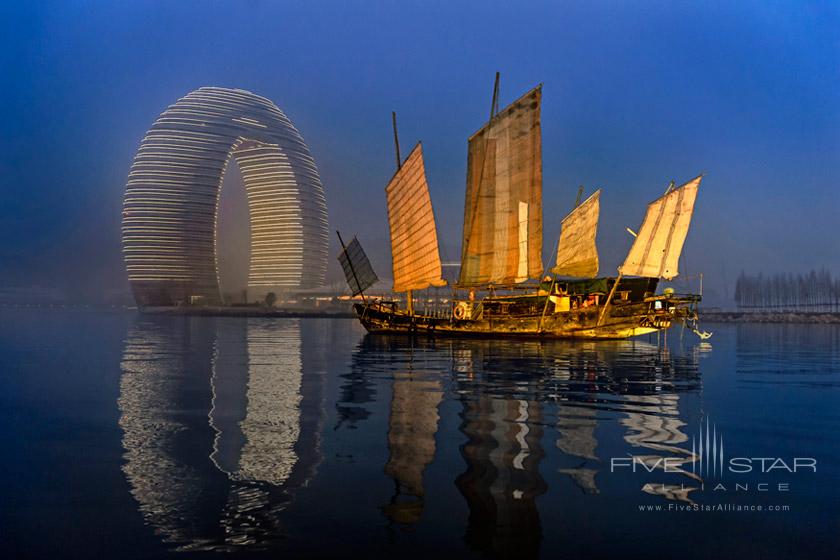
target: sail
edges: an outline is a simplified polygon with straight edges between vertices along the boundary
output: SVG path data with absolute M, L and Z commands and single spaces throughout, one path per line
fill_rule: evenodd
M 357 239 L 354 237 L 352 241 L 342 250 L 338 257 L 338 259 L 343 269 L 347 282 L 350 287 L 353 296 L 358 295 L 378 281 L 378 278 L 374 271 L 370 262 Z
M 538 86 L 499 113 L 469 139 L 467 181 L 461 263 L 459 285 L 465 287 L 492 284 L 511 284 L 542 276 L 542 187 L 540 114 L 541 86 Z
M 661 277 L 669 280 L 678 275 L 678 262 L 689 227 L 699 185 L 702 179 L 701 175 L 678 188 L 672 190 L 648 205 L 646 216 L 636 238 L 620 271 L 625 275 L 652 277 Z
M 434 216 L 424 169 L 422 147 L 419 142 L 409 155 L 405 162 L 393 177 L 386 188 L 392 252 L 394 292 L 423 289 L 431 286 L 443 286 L 442 271 Z
M 593 278 L 597 276 L 599 268 L 598 254 L 596 244 L 596 238 L 600 207 L 600 189 L 572 211 L 561 223 L 561 231 L 556 260 L 556 265 L 551 271 L 558 275 L 576 277 Z

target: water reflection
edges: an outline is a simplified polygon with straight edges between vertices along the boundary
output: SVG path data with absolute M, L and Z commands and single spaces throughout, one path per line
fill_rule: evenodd
M 591 462 L 597 462 L 596 449 L 598 444 L 595 432 L 598 423 L 596 410 L 563 405 L 558 407 L 556 427 L 558 434 L 556 442 L 557 448 L 568 456 L 578 458 L 582 460 L 578 465 L 572 467 L 560 469 L 560 472 L 570 477 L 576 485 L 585 493 L 594 494 L 599 493 L 595 478 L 598 470 L 587 466 Z
M 836 374 L 840 372 L 840 329 L 835 325 L 805 324 L 739 324 L 737 328 L 737 369 L 743 383 L 772 385 L 783 384 L 822 389 L 840 386 Z
M 484 552 L 531 557 L 538 551 L 542 533 L 536 498 L 546 492 L 547 486 L 539 471 L 539 464 L 544 455 L 540 446 L 542 417 L 539 403 L 522 399 L 496 399 L 483 396 L 472 396 L 464 398 L 461 430 L 468 440 L 460 449 L 467 468 L 454 482 L 467 502 L 470 512 L 465 538 L 472 547 Z
M 375 401 L 377 396 L 376 388 L 370 374 L 379 364 L 370 361 L 372 357 L 375 361 L 379 356 L 364 351 L 366 342 L 362 342 L 361 350 L 353 353 L 349 371 L 339 373 L 342 382 L 340 395 L 336 403 L 336 412 L 337 420 L 335 429 L 345 428 L 350 429 L 356 429 L 359 423 L 367 419 L 370 413 L 366 405 Z
M 443 397 L 440 382 L 436 379 L 425 379 L 422 371 L 395 372 L 387 437 L 389 456 L 384 472 L 394 480 L 395 486 L 394 494 L 388 504 L 383 507 L 383 512 L 391 521 L 402 524 L 411 524 L 420 520 L 424 508 L 425 490 L 423 482 L 424 471 L 433 460 L 436 448 L 435 439 L 439 418 L 437 409 Z
M 555 511 L 573 494 L 588 500 L 629 484 L 637 496 L 654 495 L 657 499 L 691 501 L 691 494 L 702 481 L 691 469 L 694 459 L 685 426 L 702 417 L 698 396 L 701 389 L 698 348 L 688 347 L 675 351 L 642 341 L 587 343 L 412 339 L 366 335 L 348 340 L 337 322 L 251 319 L 164 318 L 139 320 L 126 337 L 119 402 L 125 452 L 125 474 L 143 517 L 164 540 L 180 550 L 245 550 L 283 547 L 294 534 L 287 526 L 295 514 L 317 520 L 319 512 L 346 508 L 361 532 L 375 524 L 390 535 L 390 545 L 426 526 L 437 527 L 452 505 L 440 502 L 455 498 L 466 513 L 459 522 L 459 539 L 466 548 L 484 555 L 537 557 L 545 537 L 546 511 Z M 610 458 L 630 455 L 648 466 L 651 472 L 632 477 L 609 476 Z M 373 496 L 367 506 L 341 501 L 347 477 L 358 477 Z M 304 513 L 290 510 L 302 485 L 324 489 L 309 495 Z M 665 473 L 656 467 L 665 458 L 684 467 L 679 473 Z M 448 466 L 444 474 L 430 475 L 439 461 Z M 341 459 L 363 449 L 364 461 Z M 328 474 L 315 476 L 325 455 Z
M 672 464 L 689 464 L 695 459 L 686 443 L 679 395 L 699 391 L 698 353 L 693 349 L 673 355 L 667 349 L 639 341 L 592 344 L 453 340 L 406 340 L 368 335 L 355 351 L 353 364 L 368 364 L 378 373 L 393 364 L 393 393 L 388 440 L 391 456 L 385 471 L 409 494 L 423 498 L 422 471 L 431 462 L 435 449 L 432 436 L 437 430 L 441 383 L 447 386 L 446 398 L 460 402 L 460 441 L 438 441 L 438 445 L 458 449 L 466 468 L 453 480 L 470 510 L 463 537 L 469 547 L 484 554 L 531 557 L 538 555 L 543 534 L 539 503 L 548 490 L 544 463 L 548 436 L 560 454 L 558 471 L 584 493 L 598 494 L 597 475 L 608 465 L 611 454 L 631 455 L 651 466 L 667 456 Z M 636 481 L 638 490 L 675 500 L 685 500 L 699 478 L 689 471 L 680 472 L 676 481 L 650 466 L 653 473 Z M 599 425 L 607 435 L 618 426 L 625 447 L 599 454 Z M 416 522 L 423 510 L 422 498 L 391 510 L 400 512 L 402 522 Z M 411 469 L 395 469 L 405 458 L 411 458 Z
M 170 319 L 142 319 L 129 331 L 123 356 L 119 403 L 125 453 L 124 471 L 145 520 L 165 539 L 183 550 L 259 548 L 283 535 L 279 514 L 292 498 L 291 490 L 309 481 L 320 458 L 321 375 L 302 376 L 304 368 L 317 372 L 318 361 L 306 361 L 302 350 L 305 346 L 298 321 L 256 322 L 242 320 Z

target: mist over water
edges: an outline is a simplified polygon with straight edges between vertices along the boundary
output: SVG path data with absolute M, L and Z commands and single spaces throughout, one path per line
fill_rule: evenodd
M 487 120 L 494 72 L 501 71 L 501 106 L 543 81 L 544 247 L 549 253 L 580 184 L 590 192 L 602 186 L 601 274 L 612 274 L 632 242 L 625 229 L 639 226 L 646 203 L 661 194 L 672 178 L 679 183 L 706 171 L 685 253 L 684 272 L 704 272 L 708 303 L 731 305 L 732 286 L 739 273 L 805 272 L 825 267 L 836 273 L 840 256 L 835 238 L 840 137 L 837 70 L 840 53 L 835 37 L 840 15 L 836 3 L 681 3 L 644 8 L 629 4 L 536 2 L 524 10 L 510 5 L 373 3 L 357 7 L 334 2 L 287 5 L 256 3 L 243 10 L 197 1 L 163 5 L 46 2 L 5 4 L 2 11 L 3 73 L 9 84 L 0 107 L 4 143 L 0 155 L 0 286 L 26 286 L 61 291 L 67 301 L 107 301 L 128 295 L 120 248 L 120 216 L 127 173 L 142 137 L 163 109 L 192 90 L 207 85 L 244 88 L 272 99 L 291 118 L 311 149 L 325 187 L 331 229 L 359 235 L 382 279 L 390 269 L 384 187 L 394 170 L 390 111 L 397 110 L 404 149 L 423 140 L 430 190 L 446 260 L 458 259 L 463 215 L 466 139 Z M 226 253 L 242 254 L 245 243 Z
M 0 438 L 8 457 L 0 469 L 10 484 L 0 509 L 7 556 L 87 554 L 156 557 L 175 551 L 199 553 L 222 550 L 245 555 L 319 555 L 350 548 L 362 556 L 423 556 L 438 553 L 527 558 L 585 554 L 708 557 L 712 555 L 775 558 L 830 557 L 840 544 L 836 533 L 840 418 L 834 405 L 840 391 L 840 329 L 834 326 L 768 325 L 716 325 L 711 345 L 672 328 L 666 345 L 654 337 L 618 342 L 520 342 L 481 340 L 436 340 L 370 336 L 353 320 L 147 317 L 124 313 L 1 312 L 0 335 Z M 707 421 L 724 443 L 727 457 L 815 457 L 818 472 L 755 471 L 745 474 L 703 472 L 692 449 Z M 785 505 L 789 512 L 684 512 L 667 508 L 723 504 L 746 506 Z M 679 470 L 611 468 L 613 458 L 634 459 L 649 466 L 667 458 Z M 751 490 L 734 491 L 736 481 Z

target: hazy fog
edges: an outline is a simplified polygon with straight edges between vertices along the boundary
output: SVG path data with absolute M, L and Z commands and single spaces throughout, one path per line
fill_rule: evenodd
M 687 273 L 704 271 L 711 298 L 722 300 L 739 272 L 803 271 L 824 266 L 837 272 L 840 254 L 835 231 L 840 202 L 836 185 L 840 164 L 840 20 L 837 3 L 572 3 L 387 3 L 86 3 L 6 4 L 0 9 L 3 83 L 0 122 L 0 286 L 36 285 L 64 290 L 71 299 L 98 300 L 126 289 L 119 241 L 122 197 L 127 173 L 142 136 L 168 104 L 203 84 L 243 88 L 272 99 L 300 129 L 318 163 L 326 191 L 331 229 L 359 235 L 383 278 L 389 276 L 384 187 L 394 168 L 389 111 L 397 110 L 404 153 L 421 138 L 446 261 L 459 257 L 467 137 L 487 119 L 494 71 L 502 72 L 501 104 L 543 81 L 544 218 L 546 254 L 553 248 L 561 218 L 573 203 L 578 184 L 603 188 L 600 239 L 602 274 L 612 273 L 631 243 L 624 227 L 638 228 L 647 202 L 661 194 L 671 178 L 680 182 L 707 171 L 684 255 Z M 232 286 L 246 277 L 247 233 L 242 199 L 223 214 L 220 254 L 224 278 Z

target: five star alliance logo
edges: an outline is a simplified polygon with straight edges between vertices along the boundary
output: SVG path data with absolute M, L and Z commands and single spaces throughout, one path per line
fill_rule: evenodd
M 692 447 L 691 452 L 694 459 L 691 463 L 692 473 L 705 477 L 722 477 L 725 465 L 723 436 L 717 434 L 716 424 L 712 424 L 710 429 L 710 419 L 707 415 L 705 425 L 701 422 L 697 435 L 692 437 Z
M 817 472 L 817 459 L 813 457 L 751 456 L 733 454 L 727 447 L 725 452 L 723 435 L 719 432 L 715 423 L 707 416 L 700 424 L 698 431 L 691 438 L 691 451 L 685 450 L 688 460 L 684 456 L 658 457 L 629 455 L 624 457 L 612 457 L 610 463 L 610 472 L 629 468 L 633 473 L 642 472 L 652 473 L 657 471 L 686 474 L 685 466 L 689 463 L 691 473 L 703 479 L 722 479 L 725 474 L 743 475 L 749 474 Z

